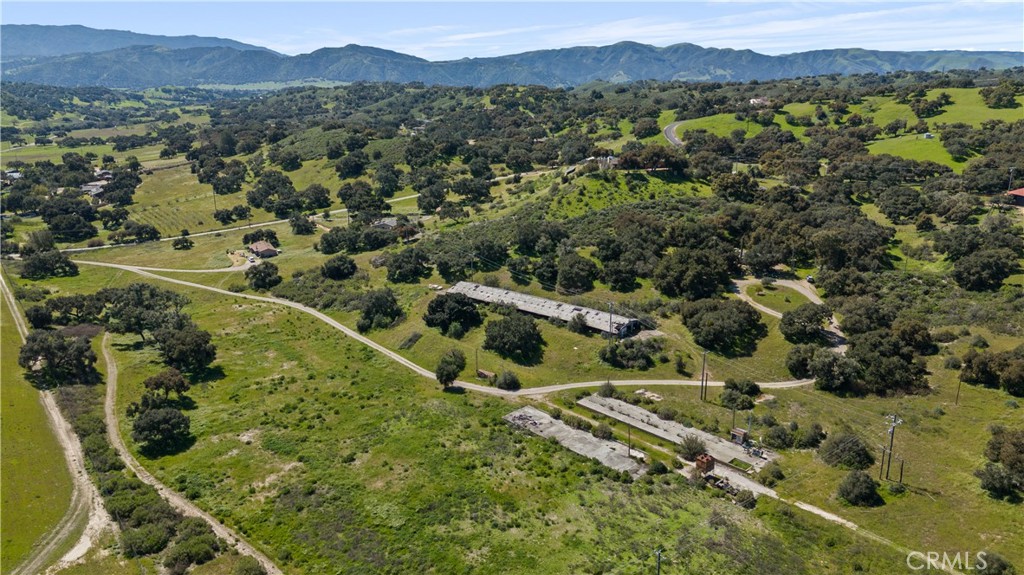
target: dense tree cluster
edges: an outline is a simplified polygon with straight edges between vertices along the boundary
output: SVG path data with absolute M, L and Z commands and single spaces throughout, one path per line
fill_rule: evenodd
M 450 337 L 459 338 L 467 331 L 481 324 L 482 317 L 476 306 L 475 302 L 463 294 L 457 293 L 440 294 L 428 303 L 427 312 L 423 317 L 425 324 L 429 327 L 437 327 L 444 334 Z
M 611 342 L 599 350 L 599 357 L 603 362 L 620 369 L 632 369 L 645 370 L 654 366 L 658 355 L 660 355 L 664 345 L 662 341 L 656 338 L 641 339 L 631 338 Z
M 702 347 L 727 354 L 750 353 L 756 345 L 757 341 L 767 335 L 767 328 L 761 320 L 760 314 L 746 302 L 734 300 L 702 299 L 697 301 L 684 303 L 681 312 L 683 323 L 692 334 L 696 343 Z
M 522 364 L 536 363 L 543 354 L 544 340 L 533 318 L 517 312 L 512 312 L 503 318 L 491 321 L 485 326 L 485 339 L 483 347 Z
M 993 497 L 1000 499 L 1006 498 L 1019 500 L 1020 492 L 1024 491 L 1024 429 L 1010 429 L 1000 426 L 996 426 L 992 428 L 992 435 L 985 449 L 985 456 L 988 460 L 984 467 L 977 470 L 975 474 L 981 481 L 981 487 Z
M 1024 397 L 1024 346 L 1020 346 L 1012 351 L 995 353 L 987 350 L 979 351 L 971 347 L 963 357 L 960 379 L 967 383 L 995 389 L 1000 388 L 1012 395 L 1019 397 Z

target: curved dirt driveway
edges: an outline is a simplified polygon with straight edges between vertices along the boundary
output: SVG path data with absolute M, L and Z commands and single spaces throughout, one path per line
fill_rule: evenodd
M 735 293 L 739 299 L 745 301 L 755 308 L 773 317 L 782 318 L 782 313 L 757 302 L 746 293 L 746 288 L 751 285 L 758 284 L 761 280 L 749 279 L 734 280 L 736 288 Z M 847 340 L 845 335 L 839 328 L 834 315 L 829 318 L 828 326 L 823 328 L 832 349 L 841 354 L 845 354 L 847 347 Z M 805 281 L 787 280 L 776 280 L 774 284 L 795 290 L 814 304 L 823 305 L 823 301 L 812 286 Z
M 282 571 L 265 555 L 249 544 L 232 530 L 176 492 L 168 488 L 145 469 L 128 450 L 123 440 L 117 423 L 116 402 L 118 371 L 116 361 L 111 352 L 109 332 L 105 332 L 102 341 L 102 352 L 107 366 L 106 383 L 106 395 L 104 405 L 105 418 L 109 440 L 127 466 L 139 479 L 155 488 L 162 497 L 182 513 L 189 516 L 200 517 L 210 525 L 216 535 L 243 554 L 252 556 L 259 561 L 270 575 L 282 575 Z

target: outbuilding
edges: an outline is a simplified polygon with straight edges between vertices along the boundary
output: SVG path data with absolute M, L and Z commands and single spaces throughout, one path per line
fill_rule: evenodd
M 496 288 L 470 282 L 462 281 L 449 289 L 447 293 L 460 293 L 476 301 L 512 305 L 522 312 L 545 318 L 552 318 L 567 322 L 579 315 L 590 329 L 617 337 L 629 337 L 641 331 L 641 325 L 639 319 L 627 317 L 612 313 L 521 293 L 501 288 Z
M 256 256 L 263 258 L 274 257 L 280 252 L 270 243 L 264 240 L 261 240 L 254 243 L 249 246 L 249 251 Z
M 1024 206 L 1024 188 L 1021 188 L 1009 191 L 1008 190 L 1007 194 L 1011 200 L 1014 205 L 1020 206 Z

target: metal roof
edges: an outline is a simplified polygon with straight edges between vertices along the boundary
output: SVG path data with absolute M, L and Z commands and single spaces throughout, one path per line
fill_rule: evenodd
M 475 283 L 462 281 L 450 288 L 447 293 L 461 293 L 474 300 L 490 303 L 499 303 L 512 305 L 521 311 L 548 318 L 556 318 L 567 322 L 577 315 L 582 315 L 588 327 L 606 333 L 619 334 L 625 328 L 637 323 L 638 319 L 544 298 L 504 289 L 485 286 Z

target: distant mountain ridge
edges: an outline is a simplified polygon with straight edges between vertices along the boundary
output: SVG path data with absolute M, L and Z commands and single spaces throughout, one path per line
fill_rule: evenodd
M 104 52 L 132 46 L 162 46 L 173 49 L 204 47 L 227 47 L 242 50 L 253 50 L 275 53 L 269 49 L 223 38 L 193 36 L 168 36 L 144 34 L 127 31 L 96 29 L 78 25 L 27 25 L 5 24 L 0 27 L 0 53 L 4 60 L 28 57 L 50 57 L 81 53 Z
M 630 41 L 607 46 L 542 50 L 504 56 L 435 62 L 385 49 L 354 45 L 330 48 L 290 57 L 256 47 L 242 49 L 227 45 L 173 47 L 166 42 L 156 45 L 132 45 L 104 51 L 43 56 L 26 56 L 5 61 L 3 80 L 72 86 L 93 85 L 118 88 L 143 88 L 167 85 L 241 84 L 322 80 L 342 82 L 369 81 L 422 82 L 427 84 L 485 86 L 500 84 L 540 84 L 548 86 L 574 86 L 597 80 L 620 82 L 642 80 L 747 81 L 828 74 L 883 73 L 899 70 L 922 71 L 984 67 L 995 69 L 1024 66 L 1024 52 L 929 51 L 925 52 L 898 52 L 851 49 L 822 50 L 774 56 L 743 50 L 707 48 L 684 42 L 662 48 Z M 17 35 L 12 39 L 4 26 L 3 46 L 6 54 L 9 42 L 15 54 L 28 54 L 33 48 L 17 45 Z M 228 42 L 221 39 L 197 39 Z

